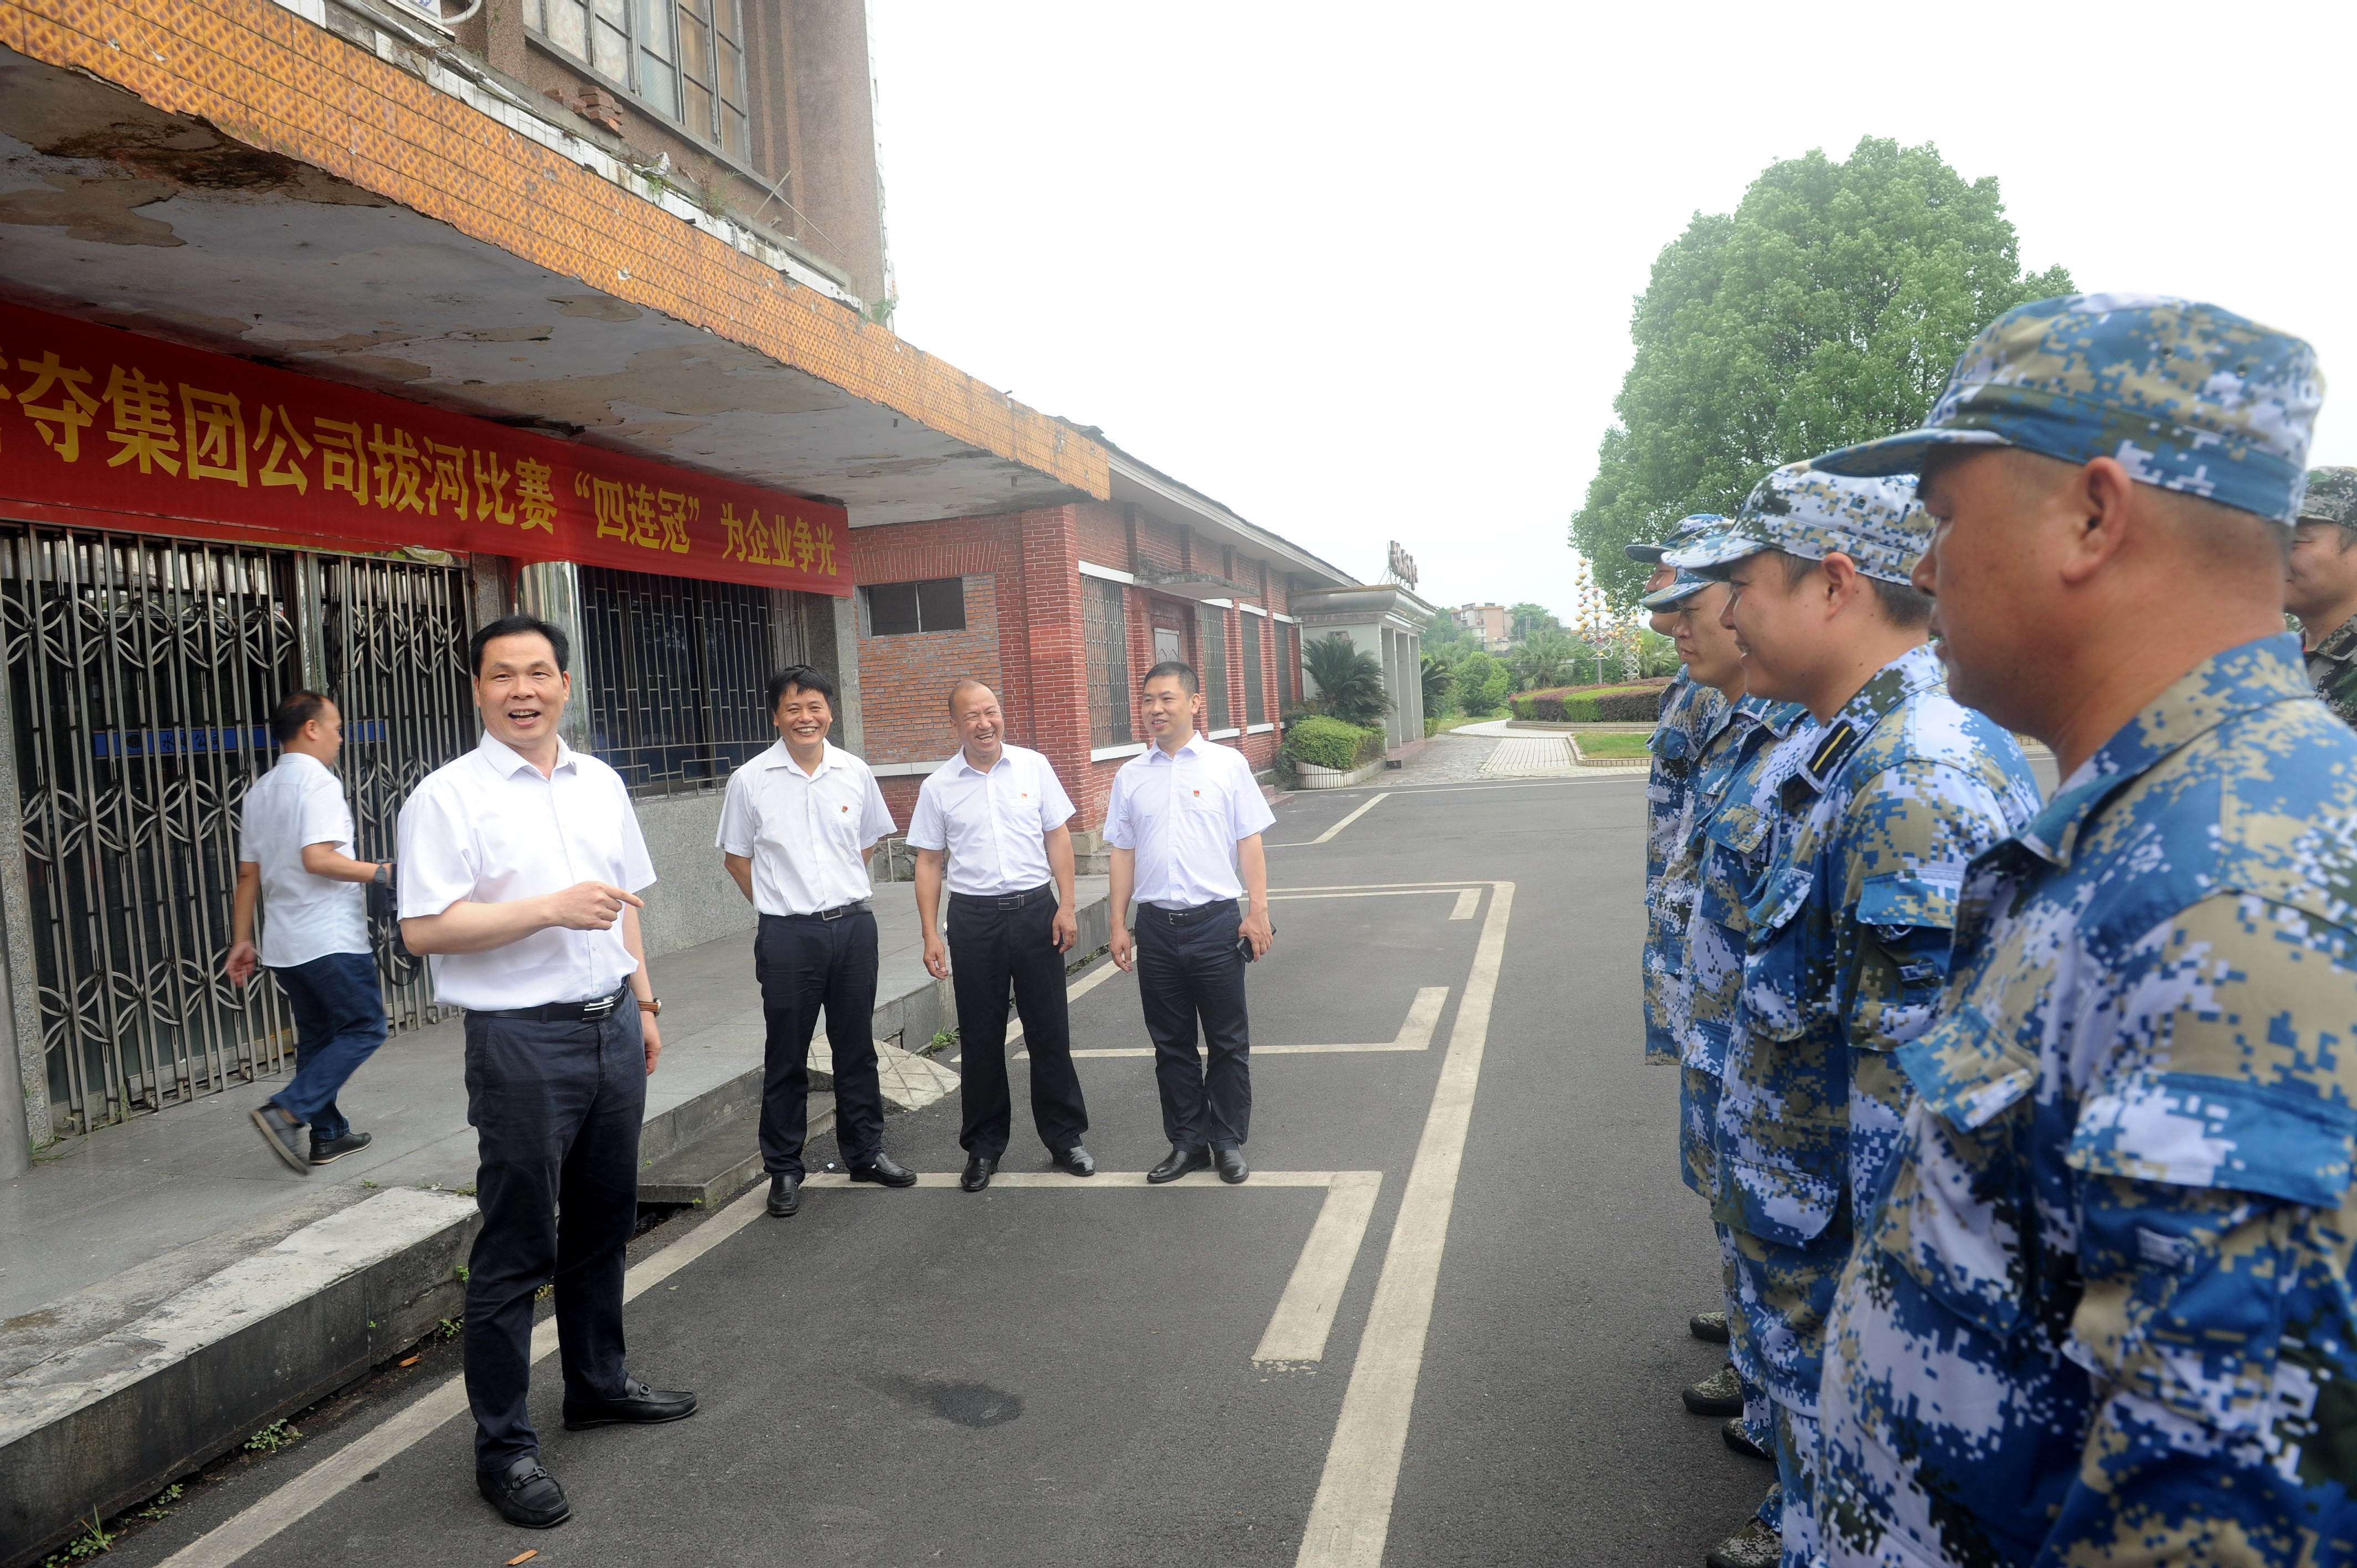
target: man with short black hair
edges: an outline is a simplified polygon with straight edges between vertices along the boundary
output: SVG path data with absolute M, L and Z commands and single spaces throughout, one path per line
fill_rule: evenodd
M 1262 832 L 1275 820 L 1242 752 L 1208 740 L 1197 730 L 1204 706 L 1194 668 L 1168 660 L 1150 668 L 1141 684 L 1141 713 L 1152 745 L 1118 770 L 1103 829 L 1110 854 L 1111 955 L 1122 969 L 1137 972 L 1170 1153 L 1146 1175 L 1149 1183 L 1162 1184 L 1216 1164 L 1222 1181 L 1240 1184 L 1249 1174 L 1240 1148 L 1248 1137 L 1252 1102 L 1244 965 L 1265 954 L 1272 942 Z M 1137 900 L 1135 951 L 1125 915 L 1133 894 Z M 1248 910 L 1238 918 L 1238 897 L 1248 897 Z M 1198 1025 L 1210 1061 L 1198 1052 Z
M 2319 695 L 2341 721 L 2357 728 L 2357 467 L 2333 467 L 2310 469 L 2290 553 L 2285 606 L 2303 625 L 2307 671 Z
M 968 1192 L 986 1188 L 1010 1139 L 1011 1108 L 1005 1054 L 1007 999 L 1011 984 L 1030 1063 L 1030 1099 L 1036 1129 L 1056 1166 L 1082 1178 L 1094 1175 L 1095 1162 L 1082 1144 L 1088 1116 L 1071 1054 L 1063 957 L 1078 941 L 1074 860 L 1068 826 L 1074 806 L 1043 755 L 1004 740 L 1005 720 L 995 692 L 968 678 L 952 685 L 947 705 L 964 743 L 957 754 L 925 778 L 907 837 L 916 850 L 915 891 L 928 972 L 954 982 L 961 1053 L 962 1144 L 970 1156 L 960 1184 Z M 945 858 L 950 903 L 946 944 L 938 920 Z
M 352 816 L 334 768 L 342 740 L 341 718 L 334 702 L 307 689 L 291 693 L 274 712 L 270 728 L 283 753 L 273 769 L 248 789 L 242 808 L 239 876 L 233 897 L 232 942 L 224 971 L 242 987 L 261 962 L 272 971 L 297 1026 L 297 1070 L 287 1085 L 249 1113 L 273 1152 L 300 1175 L 370 1146 L 371 1134 L 354 1132 L 336 1103 L 339 1091 L 386 1038 L 387 1018 L 367 930 L 364 884 L 389 882 L 393 864 L 355 861 Z M 264 923 L 259 951 L 253 939 L 257 898 L 264 904 Z M 298 1136 L 309 1125 L 307 1154 Z
M 468 1121 L 479 1132 L 478 1201 L 483 1219 L 466 1273 L 465 1378 L 475 1421 L 478 1488 L 511 1524 L 548 1529 L 570 1517 L 563 1488 L 538 1463 L 537 1434 L 527 1411 L 533 1300 L 553 1281 L 567 1429 L 682 1420 L 697 1408 L 693 1392 L 651 1390 L 625 1367 L 622 1302 L 625 1249 L 636 1227 L 640 1143 L 647 1083 L 662 1049 L 635 895 L 656 880 L 627 789 L 615 770 L 563 742 L 560 721 L 571 693 L 568 639 L 560 628 L 521 614 L 484 625 L 470 640 L 474 696 L 485 730 L 476 748 L 423 779 L 399 814 L 401 931 L 411 951 L 431 957 L 437 1002 L 464 1010 Z
M 882 1150 L 883 1107 L 872 1017 L 880 960 L 867 860 L 894 824 L 873 775 L 863 759 L 830 744 L 834 683 L 823 671 L 799 664 L 779 671 L 768 683 L 768 697 L 778 742 L 735 770 L 727 784 L 717 837 L 726 869 L 760 915 L 754 952 L 767 1032 L 759 1145 L 771 1185 L 767 1211 L 781 1219 L 798 1212 L 807 1128 L 808 1056 L 822 1008 L 832 1058 L 839 1149 L 851 1179 L 894 1187 L 912 1187 L 917 1177 Z

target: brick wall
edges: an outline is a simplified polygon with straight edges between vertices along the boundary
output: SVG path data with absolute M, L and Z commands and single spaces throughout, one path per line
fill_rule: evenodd
M 861 630 L 857 639 L 861 697 L 867 758 L 874 765 L 936 760 L 958 744 L 946 710 L 947 692 L 954 681 L 970 677 L 999 689 L 1001 644 L 996 574 L 961 574 L 964 590 L 966 629 L 875 637 L 867 632 L 865 605 L 861 607 Z

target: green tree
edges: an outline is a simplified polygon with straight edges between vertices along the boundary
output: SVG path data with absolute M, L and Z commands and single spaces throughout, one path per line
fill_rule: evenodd
M 1520 691 L 1554 687 L 1568 681 L 1582 647 L 1563 630 L 1542 628 L 1528 635 L 1508 661 Z
M 1454 669 L 1450 662 L 1437 653 L 1426 651 L 1420 656 L 1420 671 L 1423 708 L 1426 715 L 1437 715 L 1446 711 L 1454 682 Z
M 1470 655 L 1457 667 L 1454 689 L 1463 709 L 1468 714 L 1483 715 L 1494 713 L 1502 705 L 1512 687 L 1512 676 L 1506 665 L 1487 652 L 1477 652 Z
M 1511 606 L 1509 612 L 1509 635 L 1516 640 L 1524 640 L 1542 632 L 1550 631 L 1561 632 L 1565 629 L 1555 615 L 1540 605 L 1525 602 Z
M 1932 148 L 1867 137 L 1839 164 L 1819 150 L 1768 167 L 1731 214 L 1699 214 L 1660 254 L 1631 317 L 1636 355 L 1614 404 L 1618 422 L 1601 438 L 1597 472 L 1569 533 L 1616 607 L 1631 607 L 1650 569 L 1623 556 L 1626 542 L 1657 537 L 1677 518 L 1696 511 L 1733 511 L 1761 475 L 1779 465 L 1920 424 L 1971 336 L 2013 305 L 2073 291 L 2062 266 L 2025 276 L 1994 176 L 1967 183 Z
M 1336 633 L 1304 642 L 1303 666 L 1318 689 L 1317 706 L 1327 714 L 1361 726 L 1376 726 L 1394 704 L 1387 692 L 1382 662 L 1372 654 L 1359 650 L 1346 633 Z

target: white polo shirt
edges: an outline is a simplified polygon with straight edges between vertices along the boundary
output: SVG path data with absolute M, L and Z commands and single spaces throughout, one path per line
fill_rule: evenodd
M 1243 896 L 1236 871 L 1235 843 L 1271 826 L 1275 818 L 1241 751 L 1207 740 L 1199 731 L 1172 758 L 1157 745 L 1125 763 L 1116 774 L 1103 832 L 1108 845 L 1135 851 L 1135 898 L 1167 908 L 1184 908 Z
M 973 768 L 963 748 L 924 779 L 907 838 L 912 848 L 948 852 L 946 882 L 952 894 L 989 897 L 1032 891 L 1053 880 L 1043 836 L 1068 822 L 1075 809 L 1048 760 L 1037 750 L 1003 744 L 1001 756 L 986 773 Z
M 735 770 L 728 780 L 716 843 L 725 854 L 750 859 L 756 909 L 767 916 L 807 915 L 867 899 L 873 889 L 862 852 L 893 831 L 894 823 L 872 773 L 862 759 L 828 743 L 815 773 L 805 774 L 781 739 Z
M 296 966 L 333 953 L 369 953 L 364 886 L 316 875 L 303 868 L 302 849 L 312 843 L 328 843 L 348 857 L 353 853 L 353 824 L 344 791 L 335 774 L 311 756 L 288 752 L 247 791 L 242 807 L 240 861 L 258 865 L 262 894 L 261 963 L 273 969 Z
M 553 776 L 544 779 L 523 756 L 485 732 L 476 749 L 427 776 L 404 804 L 398 822 L 398 911 L 404 919 L 438 915 L 462 900 L 493 905 L 551 894 L 592 879 L 637 893 L 657 881 L 626 787 L 613 768 L 561 743 Z M 619 918 L 605 932 L 551 928 L 489 951 L 431 956 L 437 1002 L 468 1010 L 498 1010 L 600 999 L 613 994 L 637 969 Z

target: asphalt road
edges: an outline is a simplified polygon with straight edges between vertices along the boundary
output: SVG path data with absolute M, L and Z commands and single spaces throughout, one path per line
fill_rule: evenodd
M 510 1530 L 476 1497 L 464 1416 L 435 1424 L 340 1489 L 324 1487 L 339 1459 L 457 1366 L 447 1349 L 411 1383 L 125 1543 L 116 1560 L 156 1564 L 306 1475 L 325 1500 L 233 1560 L 200 1547 L 173 1564 L 495 1564 L 537 1548 L 539 1564 L 1304 1564 L 1602 1563 L 1692 1566 L 1758 1502 L 1769 1468 L 1725 1450 L 1714 1423 L 1684 1414 L 1676 1391 L 1717 1364 L 1684 1320 L 1717 1301 L 1717 1258 L 1704 1210 L 1675 1174 L 1674 1072 L 1641 1062 L 1641 779 L 1633 775 L 1396 789 L 1325 843 L 1310 843 L 1375 792 L 1297 796 L 1268 835 L 1276 891 L 1328 890 L 1275 903 L 1276 948 L 1250 978 L 1255 1046 L 1415 1044 L 1418 993 L 1447 992 L 1425 1048 L 1258 1054 L 1252 1183 L 1232 1189 L 1201 1174 L 1167 1189 L 1039 1175 L 1033 1186 L 812 1190 L 793 1220 L 706 1219 L 719 1240 L 637 1296 L 629 1312 L 633 1371 L 703 1396 L 697 1417 L 669 1428 L 563 1433 L 554 1359 L 536 1369 L 544 1461 L 571 1494 L 574 1520 L 547 1533 Z M 1148 1059 L 1109 1056 L 1082 1062 L 1092 1149 L 1106 1173 L 1141 1173 L 1165 1152 Z M 1076 1047 L 1144 1047 L 1135 982 L 1116 975 L 1073 1004 Z M 888 1122 L 888 1147 L 923 1173 L 959 1170 L 954 1101 Z M 1351 1249 L 1349 1204 L 1370 1178 L 1297 1174 L 1380 1172 L 1362 1240 Z M 1020 1111 L 1009 1172 L 1047 1173 Z

